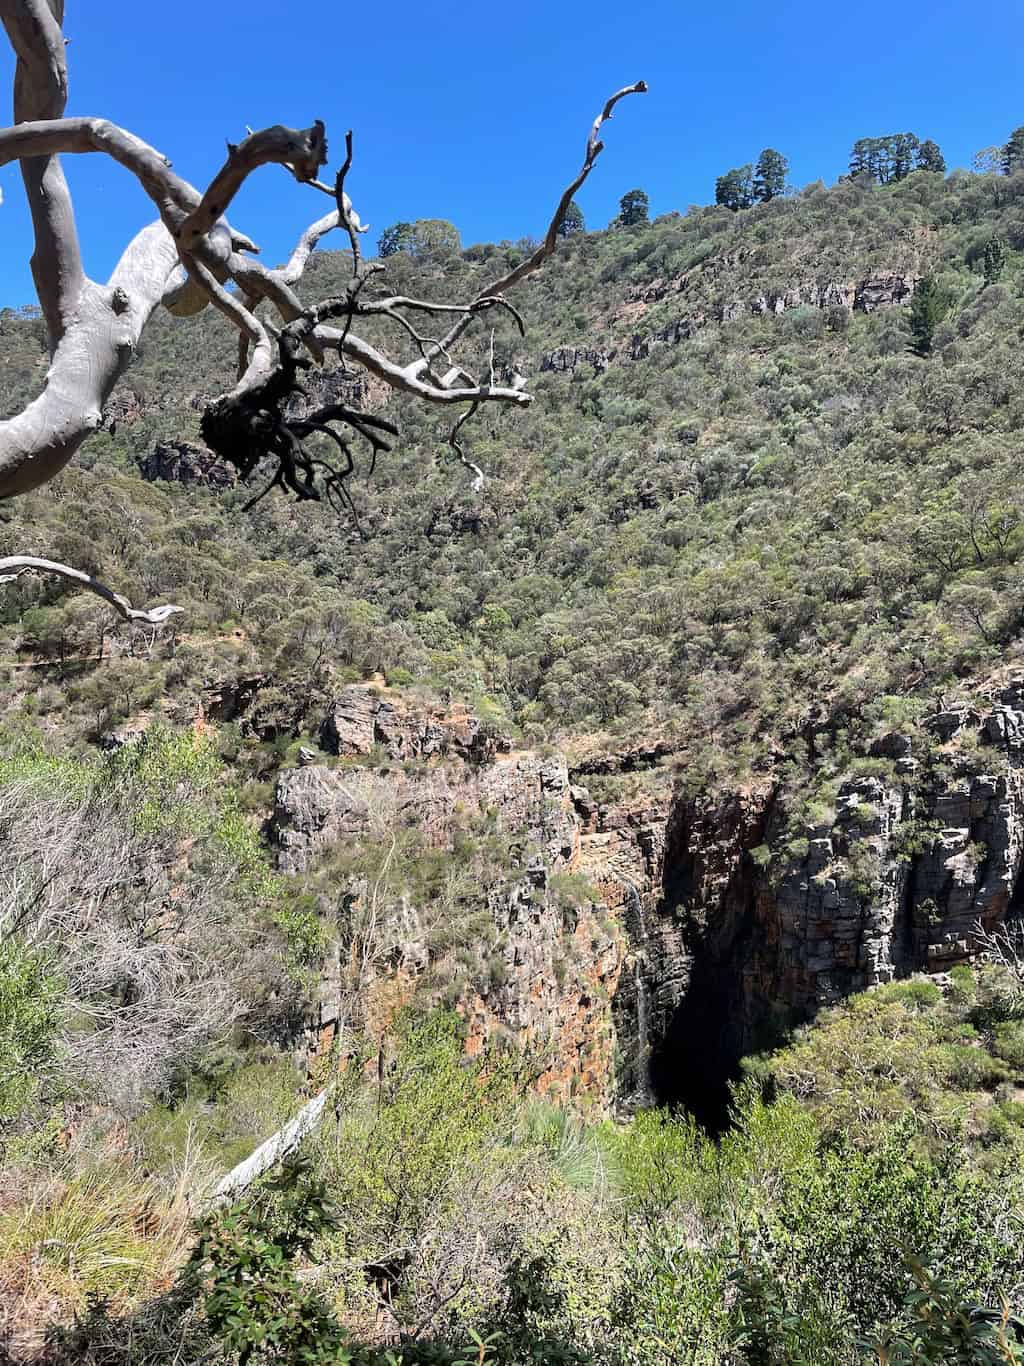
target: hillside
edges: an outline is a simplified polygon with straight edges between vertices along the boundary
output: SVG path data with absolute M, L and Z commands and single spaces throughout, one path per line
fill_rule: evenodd
M 112 1360 L 129 1322 L 154 1363 L 210 1349 L 193 1282 L 173 1282 L 187 1238 L 183 1195 L 229 1169 L 328 1079 L 341 1099 L 311 1161 L 245 1215 L 278 1235 L 292 1198 L 339 1205 L 287 1253 L 319 1253 L 325 1302 L 287 1282 L 285 1299 L 341 1320 L 373 1364 L 401 1334 L 408 1361 L 461 1366 L 493 1334 L 493 1361 L 575 1363 L 877 1361 L 914 1319 L 914 1276 L 944 1324 L 966 1296 L 1019 1311 L 1019 1160 L 1024 1142 L 1021 970 L 1013 935 L 1024 900 L 1024 493 L 1024 175 L 915 172 L 892 185 L 820 184 L 736 213 L 720 206 L 570 237 L 519 300 L 527 336 L 505 319 L 476 337 L 478 371 L 531 377 L 532 407 L 478 414 L 463 432 L 479 490 L 447 444 L 448 422 L 335 368 L 308 383 L 400 421 L 398 447 L 350 482 L 355 515 L 255 493 L 200 445 L 201 406 L 232 382 L 236 346 L 217 319 L 156 320 L 97 434 L 52 486 L 5 504 L 0 553 L 30 552 L 92 571 L 139 604 L 174 601 L 185 611 L 160 628 L 117 625 L 100 603 L 28 576 L 7 585 L 0 609 L 0 783 L 11 921 L 14 989 L 0 1014 L 25 1085 L 0 1084 L 9 1197 L 0 1208 L 0 1304 L 19 1352 L 36 1351 L 38 1332 L 19 1333 L 17 1304 L 78 1324 L 52 1360 Z M 525 245 L 389 255 L 386 279 L 397 292 L 466 297 Z M 66 1236 L 44 1220 L 99 1199 L 138 1268 L 133 1280 L 86 1272 L 31 1252 Z M 14 412 L 37 388 L 47 364 L 39 319 L 0 312 L 0 412 Z M 52 1143 L 63 1153 L 58 1197 L 34 1195 L 32 1236 L 13 1189 Z M 318 251 L 303 286 L 311 299 L 342 288 L 349 257 Z M 929 346 L 912 349 L 911 299 L 923 279 L 941 301 Z M 135 1191 L 143 1184 L 156 1235 L 141 1231 Z M 985 248 L 1003 243 L 1000 277 L 985 279 Z M 868 1212 L 885 1207 L 889 1220 L 862 1237 Z
M 710 208 L 645 226 L 569 239 L 559 260 L 527 287 L 528 338 L 497 327 L 495 362 L 533 375 L 538 400 L 527 412 L 481 415 L 468 435 L 487 480 L 477 496 L 443 444 L 444 422 L 391 401 L 405 431 L 399 450 L 352 488 L 366 538 L 330 511 L 270 499 L 243 517 L 244 493 L 140 486 L 136 465 L 160 440 L 196 438 L 199 400 L 228 383 L 233 348 L 215 319 L 155 327 L 112 410 L 112 431 L 96 437 L 57 500 L 40 495 L 13 508 L 4 544 L 80 553 L 140 599 L 173 593 L 186 608 L 189 650 L 280 673 L 297 636 L 330 632 L 332 663 L 359 671 L 396 670 L 464 697 L 485 693 L 529 739 L 611 731 L 633 738 L 663 732 L 683 748 L 688 773 L 743 777 L 809 727 L 833 725 L 889 693 L 932 699 L 997 656 L 1015 634 L 1016 435 L 1019 428 L 1017 251 L 1023 230 L 1021 177 L 916 175 L 889 187 L 819 186 L 738 214 Z M 394 288 L 465 294 L 500 248 L 480 248 L 433 263 L 389 258 Z M 11 411 L 32 391 L 45 365 L 37 326 L 5 314 L 2 404 Z M 909 354 L 907 300 L 916 278 L 936 274 L 953 296 L 928 360 Z M 986 289 L 980 274 L 984 244 L 996 234 L 1011 248 L 1002 280 Z M 341 283 L 343 259 L 320 252 L 308 290 L 321 296 Z M 138 532 L 107 525 L 106 498 L 130 489 Z M 56 592 L 30 587 L 5 603 L 9 621 Z M 248 650 L 215 642 L 230 622 L 245 628 Z M 172 697 L 191 682 L 178 662 Z M 22 637 L 10 632 L 3 648 L 13 660 Z M 167 665 L 158 657 L 144 674 L 148 684 Z M 59 637 L 59 618 L 39 624 Z

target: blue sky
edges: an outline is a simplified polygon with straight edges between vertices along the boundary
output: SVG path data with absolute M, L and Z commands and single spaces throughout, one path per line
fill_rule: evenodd
M 578 166 L 588 124 L 610 91 L 643 77 L 652 93 L 626 102 L 607 131 L 605 153 L 580 199 L 589 227 L 606 225 L 625 190 L 646 188 L 654 214 L 713 199 L 715 176 L 772 145 L 788 156 L 795 185 L 843 173 L 850 145 L 858 137 L 907 130 L 938 140 L 950 166 L 967 165 L 978 147 L 1003 140 L 1024 118 L 1023 0 L 901 0 L 852 4 L 726 0 L 700 7 L 662 0 L 546 0 L 489 6 L 457 0 L 438 5 L 393 0 L 381 9 L 331 0 L 247 0 L 240 6 L 180 0 L 173 6 L 117 0 L 66 0 L 72 113 L 105 115 L 170 155 L 178 172 L 201 187 L 246 125 L 327 123 L 336 165 L 349 125 L 356 136 L 356 162 L 349 183 L 357 209 L 376 233 L 395 220 L 445 216 L 455 222 L 465 243 L 540 233 L 561 188 Z M 89 273 L 104 279 L 131 232 L 153 216 L 142 193 L 123 170 L 92 155 L 67 159 Z M 230 215 L 274 263 L 285 256 L 302 226 L 323 211 L 325 200 L 292 182 L 281 168 L 266 168 L 249 183 Z M 16 166 L 0 169 L 0 305 L 31 303 L 30 235 Z M 9 91 L 14 59 L 0 49 L 0 84 Z

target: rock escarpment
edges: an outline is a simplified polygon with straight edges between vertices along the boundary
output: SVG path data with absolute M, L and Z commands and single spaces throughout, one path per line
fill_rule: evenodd
M 233 487 L 237 479 L 235 472 L 221 462 L 215 454 L 206 448 L 185 440 L 171 440 L 158 443 L 153 450 L 138 462 L 141 476 L 148 481 L 161 480 L 191 486 L 202 486 L 219 490 Z
M 643 330 L 635 330 L 623 345 L 604 348 L 562 346 L 541 355 L 540 371 L 572 372 L 582 365 L 592 365 L 594 374 L 602 374 L 613 362 L 646 360 L 657 346 L 678 344 L 691 339 L 710 323 L 731 323 L 748 316 L 778 316 L 797 308 L 867 313 L 908 303 L 919 276 L 913 272 L 891 270 L 855 280 L 801 280 L 781 288 L 767 289 L 751 297 L 725 297 L 693 307 L 687 313 Z M 629 288 L 621 316 L 636 322 L 645 315 L 649 307 L 677 295 L 685 296 L 692 280 L 688 274 L 671 280 L 658 279 Z
M 489 733 L 477 717 L 458 706 L 445 709 L 364 684 L 341 690 L 324 717 L 320 742 L 339 762 L 308 763 L 282 772 L 277 783 L 271 833 L 282 872 L 305 872 L 333 850 L 412 825 L 429 847 L 448 851 L 482 824 L 503 842 L 508 858 L 474 893 L 486 910 L 487 927 L 475 931 L 477 943 L 452 945 L 432 920 L 432 907 L 405 899 L 385 931 L 393 938 L 379 949 L 383 979 L 366 990 L 368 1014 L 410 998 L 453 953 L 482 959 L 459 979 L 457 1007 L 467 1020 L 467 1048 L 475 1052 L 492 1040 L 508 1037 L 537 1057 L 539 1089 L 561 1095 L 586 1094 L 607 1106 L 624 1094 L 646 1095 L 647 1061 L 643 1020 L 648 974 L 642 968 L 645 916 L 659 881 L 667 802 L 602 806 L 570 778 L 565 757 L 513 750 L 508 740 Z M 335 963 L 325 972 L 317 1024 L 319 1047 L 329 1046 L 344 1012 L 341 964 Z M 353 879 L 352 894 L 366 899 L 369 890 Z
M 541 358 L 540 371 L 569 372 L 574 371 L 579 365 L 591 365 L 594 374 L 601 374 L 607 369 L 610 362 L 609 352 L 598 348 L 586 347 L 579 348 L 563 346 L 543 354 Z
M 913 757 L 908 736 L 887 735 L 876 749 L 882 772 L 840 780 L 833 806 L 812 823 L 796 821 L 775 787 L 710 805 L 698 797 L 676 802 L 668 829 L 662 897 L 647 955 L 663 1008 L 654 1021 L 654 1086 L 665 1098 L 683 1098 L 711 1113 L 724 1102 L 722 1085 L 741 1055 L 772 1039 L 778 1029 L 850 994 L 914 971 L 939 971 L 972 955 L 983 935 L 1019 913 L 1024 894 L 1024 681 L 1004 688 L 984 711 L 940 712 L 925 723 L 933 741 L 927 766 Z M 688 962 L 680 970 L 680 941 Z
M 427 705 L 409 706 L 383 695 L 378 688 L 352 684 L 339 694 L 328 711 L 320 730 L 321 743 L 329 753 L 341 756 L 369 756 L 377 745 L 388 758 L 395 760 L 438 757 L 450 754 L 468 762 L 480 763 L 492 759 L 499 750 L 507 752 L 512 744 L 505 738 L 489 735 L 479 718 L 463 706 L 443 707 Z
M 779 288 L 766 290 L 751 297 L 727 299 L 693 316 L 701 323 L 711 320 L 730 321 L 745 315 L 780 315 L 788 310 L 800 307 L 826 308 L 843 307 L 851 311 L 870 313 L 881 307 L 895 306 L 908 302 L 918 278 L 915 273 L 905 270 L 890 270 L 867 276 L 859 280 L 841 280 L 836 278 L 800 280 Z M 688 274 L 669 280 L 657 279 L 629 289 L 626 302 L 648 304 L 659 302 L 675 294 L 685 294 L 693 281 Z
M 328 851 L 364 837 L 383 810 L 385 830 L 412 823 L 431 848 L 450 851 L 475 821 L 503 835 L 509 860 L 477 889 L 486 920 L 486 972 L 469 972 L 457 989 L 471 1050 L 503 1036 L 536 1050 L 542 1090 L 591 1096 L 601 1104 L 683 1098 L 711 1122 L 721 1113 L 727 1081 L 740 1058 L 785 1026 L 844 996 L 915 970 L 940 970 L 974 952 L 979 934 L 1017 913 L 1024 847 L 1024 686 L 1022 681 L 1002 690 L 985 709 L 938 714 L 927 722 L 928 760 L 917 758 L 907 735 L 882 736 L 864 769 L 832 784 L 832 804 L 805 818 L 767 777 L 759 787 L 721 797 L 673 791 L 661 745 L 590 760 L 586 768 L 602 780 L 644 769 L 651 781 L 616 800 L 598 801 L 562 757 L 515 750 L 464 708 L 436 706 L 361 684 L 341 690 L 324 719 L 320 740 L 335 764 L 309 756 L 279 777 L 271 830 L 283 871 L 309 870 Z M 429 929 L 430 907 L 407 900 L 382 957 L 394 1000 L 407 999 L 452 947 Z M 321 1043 L 328 1042 L 342 1010 L 328 972 L 320 1010 Z

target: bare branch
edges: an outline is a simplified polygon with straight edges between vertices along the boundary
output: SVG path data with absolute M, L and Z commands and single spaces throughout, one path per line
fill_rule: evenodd
M 266 327 L 240 300 L 225 289 L 201 260 L 191 255 L 182 252 L 182 260 L 189 274 L 207 295 L 209 299 L 249 341 L 255 348 L 247 372 L 264 373 L 271 363 L 271 353 L 270 338 Z
M 51 355 L 64 334 L 74 310 L 84 276 L 70 192 L 58 159 L 50 155 L 22 161 L 21 172 L 32 217 L 35 245 L 31 266 L 38 296 L 47 327 Z M 0 0 L 0 17 L 17 56 L 14 86 L 14 117 L 17 123 L 41 119 L 59 119 L 64 113 L 67 97 L 67 75 L 64 40 L 61 31 L 64 0 Z
M 352 507 L 345 481 L 355 470 L 349 432 L 370 444 L 373 462 L 396 430 L 391 423 L 332 404 L 297 421 L 287 416 L 288 404 L 302 389 L 297 373 L 310 362 L 299 358 L 302 347 L 320 364 L 327 348 L 355 361 L 389 388 L 430 403 L 466 408 L 452 430 L 449 443 L 480 488 L 484 473 L 466 457 L 458 438 L 463 425 L 483 402 L 525 406 L 532 400 L 520 381 L 512 386 L 495 385 L 493 334 L 487 383 L 481 385 L 450 350 L 476 316 L 496 307 L 508 311 L 523 334 L 524 320 L 503 294 L 553 253 L 566 208 L 602 149 L 598 133 L 620 99 L 647 88 L 641 81 L 615 93 L 593 124 L 582 170 L 563 195 L 544 242 L 529 259 L 465 304 L 435 303 L 399 295 L 374 299 L 364 290 L 383 265 L 361 260 L 359 236 L 366 231 L 344 187 L 353 159 L 352 132 L 346 134 L 346 156 L 332 187 L 316 178 L 328 151 L 322 122 L 302 131 L 275 125 L 228 146 L 228 156 L 203 195 L 174 172 L 166 158 L 134 134 L 103 118 L 64 118 L 66 79 L 61 21 L 64 0 L 0 0 L 0 16 L 18 53 L 19 71 L 35 93 L 16 108 L 17 125 L 0 131 L 0 162 L 55 167 L 58 154 L 103 152 L 133 173 L 156 206 L 160 220 L 134 237 L 105 288 L 81 276 L 66 185 L 55 185 L 54 212 L 64 189 L 63 224 L 51 221 L 46 274 L 54 289 L 48 299 L 39 288 L 56 346 L 43 393 L 16 418 L 0 421 L 0 499 L 23 493 L 52 479 L 101 421 L 102 407 L 134 354 L 142 330 L 158 302 L 180 317 L 213 304 L 238 331 L 239 381 L 206 409 L 202 428 L 209 445 L 248 477 L 264 458 L 277 461 L 268 489 L 280 485 L 303 499 L 326 498 Z M 251 239 L 233 229 L 223 215 L 249 174 L 268 162 L 286 165 L 298 179 L 333 197 L 335 208 L 305 230 L 285 266 L 272 271 L 241 253 L 258 251 Z M 352 253 L 352 275 L 343 296 L 307 309 L 293 289 L 321 237 L 339 225 L 346 230 Z M 395 324 L 416 348 L 414 360 L 400 363 L 350 330 L 359 317 L 382 317 Z M 408 315 L 454 316 L 446 337 L 423 335 Z M 264 299 L 274 304 L 284 327 L 260 319 L 256 310 Z M 331 441 L 342 459 L 339 466 L 325 458 L 321 438 Z M 433 369 L 438 356 L 446 362 L 444 374 Z
M 279 125 L 254 134 L 236 148 L 201 199 L 196 189 L 173 172 L 169 160 L 137 136 L 106 119 L 91 117 L 48 119 L 26 122 L 0 131 L 0 166 L 19 159 L 66 154 L 105 153 L 132 172 L 157 206 L 162 219 L 181 242 L 183 250 L 189 251 L 214 228 L 247 176 L 260 166 L 277 162 L 292 166 L 300 179 L 326 152 L 322 123 L 317 122 L 310 130 L 292 130 Z M 254 245 L 245 237 L 242 246 Z
M 301 278 L 311 254 L 323 236 L 340 225 L 337 211 L 333 210 L 314 222 L 304 231 L 286 264 L 273 273 L 282 283 L 290 286 L 296 284 Z
M 262 1144 L 247 1158 L 224 1176 L 204 1203 L 204 1208 L 213 1208 L 237 1195 L 271 1167 L 295 1150 L 307 1136 L 317 1128 L 322 1118 L 330 1092 L 328 1087 L 302 1107 L 289 1123 Z
M 647 92 L 648 88 L 643 80 L 622 88 L 609 98 L 602 111 L 594 121 L 588 140 L 583 165 L 575 180 L 565 189 L 549 225 L 544 241 L 530 257 L 483 291 L 481 295 L 501 295 L 528 275 L 534 273 L 548 256 L 553 254 L 558 244 L 558 232 L 572 199 L 588 177 L 604 146 L 598 135 L 603 124 L 612 118 L 615 105 L 628 95 Z
M 57 157 L 43 157 L 22 162 L 22 174 L 36 241 L 30 266 L 53 354 L 66 329 L 85 278 L 70 191 Z M 67 101 L 67 67 L 60 25 L 64 7 L 63 0 L 26 0 L 0 0 L 0 17 L 18 57 L 14 81 L 14 117 L 18 124 L 30 119 L 60 119 Z
M 346 131 L 346 155 L 345 160 L 336 177 L 334 193 L 337 206 L 338 218 L 349 238 L 353 259 L 353 277 L 359 277 L 360 251 L 358 235 L 367 230 L 361 223 L 344 188 L 346 178 L 352 164 L 353 156 L 353 140 L 352 129 Z
M 318 119 L 310 129 L 296 130 L 279 125 L 252 134 L 236 146 L 229 144 L 228 158 L 206 191 L 199 204 L 181 225 L 179 237 L 183 250 L 191 250 L 196 241 L 205 236 L 226 211 L 230 203 L 248 176 L 256 169 L 267 164 L 276 163 L 288 165 L 300 182 L 314 179 L 319 168 L 326 161 L 327 147 L 323 123 Z
M 588 138 L 584 161 L 579 173 L 564 191 L 554 213 L 543 241 L 532 255 L 509 272 L 484 288 L 474 302 L 478 303 L 488 296 L 500 296 L 540 268 L 544 261 L 554 253 L 558 244 L 558 232 L 572 199 L 588 177 L 604 146 L 598 135 L 603 124 L 611 118 L 616 104 L 630 94 L 647 92 L 648 88 L 644 81 L 620 89 L 607 100 L 602 111 L 594 121 Z M 444 349 L 450 349 L 467 328 L 471 319 L 468 315 L 455 324 L 443 340 Z
M 34 571 L 53 574 L 75 584 L 84 591 L 94 593 L 109 603 L 123 619 L 153 625 L 163 624 L 170 616 L 183 612 L 181 607 L 169 604 L 150 609 L 133 609 L 125 597 L 115 592 L 98 580 L 84 572 L 62 564 L 37 557 L 16 555 L 0 558 L 0 584 L 11 582 L 27 572 Z
M 478 404 L 474 403 L 460 417 L 453 427 L 449 435 L 448 443 L 455 451 L 462 465 L 473 473 L 474 477 L 471 486 L 472 492 L 479 492 L 484 485 L 485 477 L 482 469 L 467 458 L 458 439 L 459 432 L 462 427 L 478 410 Z
M 161 218 L 172 234 L 176 234 L 183 219 L 199 201 L 198 191 L 171 170 L 169 160 L 135 135 L 103 118 L 85 117 L 35 121 L 0 130 L 0 165 L 24 157 L 51 156 L 59 153 L 80 154 L 96 152 L 108 155 L 135 175 L 144 190 L 154 203 Z
M 78 297 L 74 318 L 56 348 L 42 392 L 22 412 L 0 422 L 0 499 L 19 495 L 45 484 L 65 467 L 89 435 L 100 427 L 103 408 L 114 387 L 133 359 L 138 338 L 161 299 L 165 283 L 177 265 L 177 254 L 169 232 L 158 222 L 139 232 L 126 249 L 106 288 L 85 279 Z
M 341 346 L 342 334 L 335 329 L 317 326 L 313 335 L 327 349 L 338 348 L 346 355 L 356 360 L 390 387 L 408 393 L 432 403 L 443 405 L 489 401 L 528 406 L 533 400 L 532 395 L 507 387 L 443 388 L 437 385 L 425 383 L 418 377 L 416 371 L 423 372 L 423 362 L 418 360 L 414 366 L 402 367 L 389 360 L 375 348 L 357 336 L 350 333 Z

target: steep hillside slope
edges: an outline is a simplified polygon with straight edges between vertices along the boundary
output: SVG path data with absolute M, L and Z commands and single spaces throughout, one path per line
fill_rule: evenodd
M 274 638 L 254 646 L 261 664 L 273 664 L 288 616 L 302 610 L 316 624 L 365 600 L 364 631 L 341 627 L 334 659 L 404 669 L 429 682 L 489 694 L 528 732 L 563 735 L 612 725 L 643 734 L 654 717 L 685 735 L 688 761 L 735 769 L 755 763 L 749 735 L 777 736 L 820 713 L 840 715 L 887 691 L 934 689 L 1008 642 L 1016 624 L 1011 568 L 1018 548 L 1015 481 L 1020 421 L 1018 254 L 1024 242 L 1024 193 L 1020 177 L 968 176 L 948 181 L 919 172 L 894 187 L 821 186 L 740 214 L 709 208 L 647 226 L 572 239 L 523 301 L 532 329 L 524 342 L 502 326 L 495 337 L 496 363 L 536 374 L 537 401 L 526 413 L 483 415 L 466 434 L 488 480 L 477 495 L 443 443 L 445 418 L 396 408 L 406 433 L 400 450 L 353 490 L 367 539 L 326 511 L 269 500 L 242 518 L 243 494 L 138 488 L 135 460 L 150 455 L 159 439 L 195 437 L 200 399 L 228 383 L 232 345 L 213 318 L 156 330 L 111 408 L 109 432 L 97 437 L 57 503 L 45 496 L 14 507 L 7 542 L 79 551 L 142 597 L 176 592 L 190 609 L 185 630 L 193 641 L 228 619 Z M 459 293 L 500 248 L 481 248 L 437 263 L 389 258 L 395 287 Z M 906 300 L 915 279 L 937 273 L 953 295 L 930 359 L 909 354 Z M 38 329 L 5 315 L 3 406 L 13 408 L 43 373 Z M 1004 280 L 985 289 L 979 272 L 983 245 L 995 234 L 1011 246 Z M 290 565 L 304 591 L 279 594 L 260 580 L 267 560 Z M 138 526 L 108 525 L 104 509 L 125 494 L 121 479 L 130 479 Z M 322 253 L 309 288 L 320 295 L 340 281 L 344 261 Z M 34 588 L 10 600 L 9 618 L 33 600 Z
M 48 583 L 19 580 L 2 601 L 7 735 L 70 748 L 118 744 L 159 718 L 213 732 L 286 872 L 300 870 L 337 922 L 336 945 L 362 944 L 361 975 L 336 951 L 318 992 L 320 1038 L 419 989 L 457 1001 L 478 1041 L 503 1033 L 545 1048 L 541 1074 L 550 1089 L 644 1099 L 653 1052 L 655 1092 L 718 1107 L 729 1069 L 775 1023 L 912 968 L 944 966 L 969 952 L 976 922 L 992 925 L 1017 906 L 1022 847 L 1019 779 L 1022 498 L 1024 177 L 915 174 L 894 186 L 822 185 L 738 214 L 716 208 L 574 239 L 525 293 L 526 339 L 504 322 L 479 340 L 481 365 L 533 375 L 536 403 L 524 413 L 481 414 L 466 430 L 467 449 L 487 478 L 475 492 L 446 444 L 446 421 L 386 400 L 405 430 L 400 449 L 351 486 L 360 524 L 273 497 L 243 513 L 250 494 L 196 445 L 200 403 L 229 383 L 233 345 L 214 319 L 156 327 L 85 455 L 51 490 L 11 505 L 1 544 L 90 568 L 140 601 L 171 598 L 187 608 L 181 627 L 115 630 L 100 608 Z M 389 258 L 389 282 L 414 294 L 459 293 L 519 248 L 505 244 L 427 260 Z M 8 312 L 0 320 L 0 403 L 14 409 L 44 373 L 39 324 Z M 908 300 L 923 277 L 935 280 L 948 303 L 926 356 L 911 353 Z M 377 909 L 387 927 L 370 949 L 335 908 Z M 338 370 L 314 382 L 375 408 L 386 397 Z M 344 256 L 319 254 L 308 289 L 323 296 L 344 278 Z M 1007 247 L 1003 279 L 986 285 L 980 263 L 993 236 Z M 404 841 L 400 877 L 377 857 L 397 831 Z

